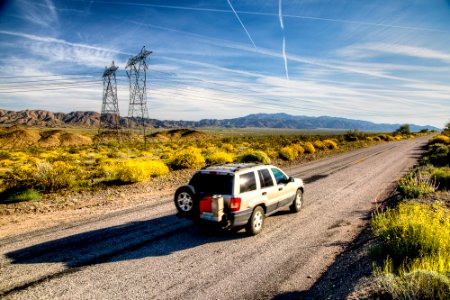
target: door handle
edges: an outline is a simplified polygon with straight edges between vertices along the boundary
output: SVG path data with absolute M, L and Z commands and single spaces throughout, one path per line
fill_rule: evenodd
M 267 192 L 262 192 L 262 195 L 267 195 Z
M 283 190 L 283 187 L 281 187 L 278 189 L 279 191 Z

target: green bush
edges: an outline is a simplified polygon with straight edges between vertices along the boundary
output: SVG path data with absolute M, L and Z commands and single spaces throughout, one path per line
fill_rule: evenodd
M 450 164 L 450 145 L 440 144 L 442 143 L 435 143 L 437 144 L 433 144 L 429 145 L 427 150 L 424 154 L 422 158 L 422 163 L 427 164 L 425 163 L 429 163 L 438 166 L 449 166 Z
M 379 280 L 382 286 L 386 289 L 393 299 L 442 299 L 442 300 L 450 298 L 450 278 L 443 274 L 435 271 L 423 270 L 416 270 L 411 272 L 395 275 L 391 273 L 379 274 Z
M 312 154 L 316 152 L 316 150 L 312 143 L 308 142 L 304 144 L 305 153 L 310 153 Z
M 10 194 L 6 199 L 7 202 L 12 202 L 10 203 L 18 202 L 35 201 L 39 201 L 41 198 L 41 194 L 37 191 L 33 189 L 27 189 L 25 190 Z
M 233 155 L 223 151 L 216 151 L 207 157 L 207 160 L 206 160 L 208 164 L 218 164 L 229 163 L 233 162 L 234 158 Z
M 189 169 L 200 168 L 205 164 L 205 160 L 201 153 L 201 150 L 198 148 L 190 146 L 185 149 L 178 151 L 174 153 L 170 162 L 171 168 L 175 170 L 182 169 Z
M 419 173 L 414 172 L 410 172 L 404 177 L 399 180 L 398 186 L 398 190 L 403 198 L 412 199 L 421 198 L 426 194 L 434 192 L 437 188 L 430 178 L 426 176 Z
M 239 161 L 244 163 L 251 162 L 255 162 L 266 163 L 266 164 L 270 163 L 270 159 L 266 153 L 262 151 L 258 150 L 249 150 L 243 154 L 239 157 Z
M 449 191 L 450 189 L 450 170 L 449 166 L 444 168 L 437 168 L 433 169 L 431 174 L 431 178 L 436 184 L 440 190 L 444 190 Z

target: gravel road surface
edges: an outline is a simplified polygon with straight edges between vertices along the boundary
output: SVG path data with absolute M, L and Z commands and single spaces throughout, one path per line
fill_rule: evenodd
M 198 228 L 189 221 L 176 218 L 172 199 L 150 199 L 148 204 L 103 216 L 98 219 L 26 234 L 6 239 L 0 240 L 0 297 L 7 299 L 134 299 L 268 299 L 299 295 L 310 288 L 335 260 L 337 255 L 356 238 L 367 224 L 370 213 L 376 202 L 384 199 L 385 193 L 402 174 L 415 163 L 428 139 L 423 138 L 387 143 L 346 153 L 333 157 L 286 169 L 288 174 L 305 179 L 305 206 L 299 214 L 291 214 L 286 210 L 266 219 L 265 228 L 261 234 L 253 237 L 246 236 L 244 231 L 206 231 Z

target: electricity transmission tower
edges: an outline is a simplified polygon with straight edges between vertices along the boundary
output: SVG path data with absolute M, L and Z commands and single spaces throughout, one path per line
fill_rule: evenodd
M 135 119 L 140 122 L 141 126 L 143 127 L 144 143 L 146 143 L 145 128 L 145 119 L 148 118 L 147 98 L 146 91 L 146 72 L 148 68 L 147 66 L 146 59 L 152 52 L 145 50 L 145 45 L 141 50 L 139 54 L 133 57 L 129 58 L 127 63 L 126 68 L 127 75 L 129 79 L 130 91 L 130 100 L 129 105 L 128 116 L 131 121 Z
M 114 60 L 109 68 L 105 67 L 105 70 L 103 74 L 103 98 L 101 115 L 100 119 L 99 134 L 100 136 L 101 131 L 115 130 L 118 136 L 119 130 L 119 122 L 120 118 L 118 105 L 116 76 L 115 72 L 117 71 L 118 67 L 114 65 Z

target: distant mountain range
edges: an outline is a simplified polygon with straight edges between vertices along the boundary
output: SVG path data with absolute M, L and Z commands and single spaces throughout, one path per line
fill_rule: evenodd
M 365 121 L 342 118 L 325 116 L 317 117 L 301 116 L 297 116 L 281 113 L 275 114 L 252 114 L 244 117 L 220 120 L 216 119 L 205 119 L 198 121 L 181 121 L 148 119 L 144 120 L 147 126 L 155 128 L 180 128 L 184 127 L 195 128 L 210 127 L 233 128 L 274 128 L 297 129 L 330 129 L 353 130 L 383 132 L 391 132 L 399 128 L 400 124 L 381 124 Z M 16 125 L 38 127 L 80 127 L 95 128 L 99 126 L 100 122 L 100 113 L 89 111 L 79 111 L 68 113 L 55 113 L 43 110 L 34 110 L 12 111 L 0 109 L 0 124 L 5 125 Z M 139 123 L 137 119 L 121 118 L 120 123 L 122 127 L 135 126 Z M 423 129 L 436 130 L 441 129 L 431 126 L 422 126 L 409 124 L 411 131 L 419 131 Z

